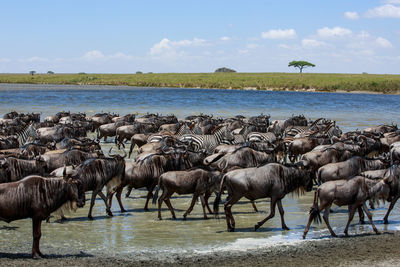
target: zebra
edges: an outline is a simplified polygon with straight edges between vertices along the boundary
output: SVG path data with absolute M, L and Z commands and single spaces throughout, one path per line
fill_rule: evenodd
M 248 134 L 246 140 L 248 142 L 268 142 L 272 144 L 276 142 L 277 140 L 277 138 L 275 134 L 271 132 L 264 133 L 258 132 L 252 132 Z
M 185 124 L 182 124 L 179 128 L 174 135 L 169 134 L 164 132 L 165 133 L 157 133 L 153 134 L 147 139 L 147 143 L 160 142 L 165 136 L 169 136 L 173 137 L 178 138 L 184 135 L 185 134 L 195 134 L 195 132 L 190 129 L 190 127 Z
M 234 137 L 230 130 L 229 130 L 227 126 L 219 126 L 214 132 L 213 134 L 208 135 L 186 134 L 179 138 L 180 142 L 188 144 L 196 151 L 200 151 L 201 149 L 205 149 L 207 154 L 212 154 L 214 150 L 218 145 L 222 143 L 223 140 L 232 141 Z
M 26 144 L 29 140 L 30 139 L 34 140 L 38 138 L 38 134 L 37 133 L 36 128 L 34 125 L 34 123 L 31 123 L 28 125 L 22 130 L 16 134 L 19 145 L 19 147 L 21 147 Z

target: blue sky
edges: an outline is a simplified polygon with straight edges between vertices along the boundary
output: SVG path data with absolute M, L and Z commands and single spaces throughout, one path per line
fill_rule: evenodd
M 1 0 L 0 5 L 0 73 L 26 73 L 33 69 L 38 72 L 75 73 L 79 72 L 96 73 L 172 72 L 211 72 L 220 67 L 229 67 L 241 72 L 293 72 L 297 70 L 286 67 L 290 60 L 307 60 L 317 65 L 306 72 L 343 73 L 400 73 L 400 0 L 347 0 L 325 1 L 317 0 L 293 1 L 238 1 L 232 0 L 170 1 L 75 1 L 35 1 Z

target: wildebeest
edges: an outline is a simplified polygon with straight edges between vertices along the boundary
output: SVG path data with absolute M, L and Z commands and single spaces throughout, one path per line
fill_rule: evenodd
M 329 218 L 330 208 L 333 203 L 339 206 L 349 205 L 349 217 L 344 232 L 347 237 L 348 235 L 348 227 L 353 218 L 355 213 L 360 206 L 367 215 L 370 222 L 374 230 L 377 234 L 379 233 L 372 220 L 372 215 L 365 204 L 366 200 L 373 198 L 380 198 L 387 199 L 389 194 L 388 187 L 385 180 L 380 180 L 380 181 L 368 179 L 361 176 L 357 176 L 349 180 L 344 180 L 328 181 L 320 186 L 315 193 L 313 206 L 311 207 L 309 219 L 305 230 L 303 234 L 303 240 L 306 236 L 312 221 L 319 222 L 321 221 L 319 213 L 324 210 L 323 218 L 332 236 L 337 238 L 337 236 L 332 229 L 329 223 Z M 320 200 L 320 204 L 318 206 L 318 200 Z
M 348 179 L 354 176 L 359 174 L 364 171 L 382 169 L 388 167 L 386 163 L 379 159 L 373 160 L 374 159 L 369 160 L 358 156 L 356 156 L 342 162 L 330 163 L 323 166 L 318 169 L 317 174 L 317 178 L 318 182 L 322 182 L 323 183 L 329 181 L 335 180 Z
M 67 202 L 76 203 L 77 207 L 83 207 L 85 203 L 85 194 L 81 182 L 64 176 L 64 178 L 45 178 L 38 176 L 28 176 L 22 180 L 10 183 L 0 184 L 0 219 L 8 223 L 15 220 L 28 218 L 32 218 L 33 232 L 32 258 L 44 257 L 40 250 L 39 244 L 41 236 L 41 225 L 42 221 L 49 217 L 50 214 L 66 204 L 72 207 L 75 205 Z
M 383 177 L 385 181 L 388 185 L 390 189 L 390 194 L 389 198 L 391 203 L 386 214 L 385 213 L 384 220 L 383 218 L 385 224 L 388 224 L 388 218 L 390 213 L 397 201 L 400 197 L 400 165 L 394 165 L 389 168 L 386 171 L 383 175 Z
M 158 200 L 158 217 L 161 221 L 161 210 L 162 202 L 164 201 L 170 210 L 173 219 L 177 219 L 171 203 L 170 198 L 174 193 L 178 193 L 179 195 L 186 194 L 193 194 L 192 200 L 190 206 L 183 216 L 185 221 L 187 216 L 192 211 L 196 200 L 200 197 L 202 205 L 204 219 L 207 219 L 205 207 L 209 204 L 205 202 L 209 199 L 205 195 L 209 195 L 218 188 L 221 180 L 221 173 L 217 171 L 208 171 L 201 169 L 196 169 L 188 171 L 172 171 L 162 174 L 159 178 L 157 187 L 153 199 L 154 205 L 158 196 L 158 191 L 160 188 L 164 191 Z
M 219 171 L 226 172 L 230 169 L 237 167 L 243 168 L 256 167 L 265 164 L 269 162 L 275 162 L 276 158 L 274 153 L 259 152 L 248 147 L 241 147 L 230 153 L 226 154 L 219 158 L 215 158 L 214 161 L 209 162 L 210 166 L 219 170 Z
M 20 180 L 25 177 L 29 175 L 37 174 L 43 176 L 47 170 L 46 162 L 39 157 L 33 160 L 27 160 L 10 157 L 6 158 L 5 161 L 7 165 L 9 175 L 7 176 L 0 177 L 0 183 L 9 182 L 14 182 Z
M 225 186 L 228 192 L 228 200 L 224 206 L 228 231 L 234 231 L 235 227 L 235 221 L 232 215 L 231 207 L 243 197 L 245 197 L 250 200 L 254 200 L 267 197 L 271 197 L 270 208 L 270 213 L 266 218 L 255 225 L 255 230 L 262 226 L 266 221 L 274 217 L 276 204 L 277 204 L 281 217 L 282 229 L 289 230 L 284 221 L 284 212 L 281 201 L 288 193 L 298 190 L 302 190 L 311 191 L 313 183 L 309 170 L 305 169 L 301 165 L 297 166 L 286 166 L 276 163 L 270 163 L 258 168 L 250 168 L 234 170 L 229 172 L 223 176 L 221 183 L 220 190 L 214 203 L 214 213 L 218 214 L 218 206 L 224 186 Z
M 81 181 L 85 191 L 92 191 L 91 201 L 88 216 L 89 219 L 93 219 L 92 214 L 92 209 L 95 203 L 96 195 L 99 195 L 105 203 L 106 207 L 106 211 L 109 216 L 113 216 L 109 205 L 107 199 L 116 189 L 121 184 L 125 177 L 125 160 L 126 154 L 124 150 L 124 157 L 117 154 L 111 154 L 111 148 L 109 154 L 110 158 L 103 158 L 99 159 L 95 158 L 86 160 L 76 168 L 72 175 L 72 177 Z M 103 186 L 107 186 L 107 198 L 102 192 Z
M 73 150 L 68 150 L 61 153 L 52 153 L 41 155 L 41 159 L 42 159 L 46 162 L 47 170 L 50 172 L 56 169 L 65 165 L 78 165 L 87 159 L 91 158 L 95 158 L 102 157 L 103 155 L 102 151 L 98 151 L 90 153 L 89 153 L 75 149 L 71 149 Z
M 157 184 L 158 177 L 165 172 L 182 169 L 183 163 L 181 159 L 181 153 L 176 153 L 173 149 L 172 151 L 153 153 L 145 156 L 144 158 L 132 163 L 127 163 L 125 171 L 125 180 L 120 184 L 116 190 L 116 197 L 123 213 L 125 210 L 122 204 L 121 197 L 122 191 L 125 186 L 129 186 L 126 195 L 127 198 L 134 187 L 136 189 L 146 187 L 148 192 L 144 210 L 148 212 L 148 204 L 152 196 L 152 192 Z M 110 196 L 110 206 L 112 198 L 113 193 Z

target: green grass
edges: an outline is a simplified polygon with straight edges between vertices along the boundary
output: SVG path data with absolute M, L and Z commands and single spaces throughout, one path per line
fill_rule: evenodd
M 75 84 L 98 85 L 122 85 L 152 87 L 166 87 L 199 88 L 242 89 L 249 88 L 261 90 L 311 90 L 332 92 L 335 91 L 364 91 L 384 93 L 400 93 L 400 75 L 351 74 L 322 74 L 306 73 L 302 75 L 295 73 L 163 73 L 161 74 L 37 74 L 33 75 L 25 74 L 0 74 L 0 83 L 22 83 L 45 84 Z

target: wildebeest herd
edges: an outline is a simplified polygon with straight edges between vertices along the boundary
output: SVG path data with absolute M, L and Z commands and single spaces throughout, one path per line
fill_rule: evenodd
M 285 222 L 282 200 L 288 193 L 299 193 L 316 189 L 308 221 L 303 237 L 305 238 L 312 221 L 320 221 L 320 212 L 324 211 L 323 218 L 332 236 L 336 236 L 329 223 L 329 215 L 332 204 L 349 207 L 349 218 L 344 232 L 347 236 L 349 225 L 357 211 L 363 224 L 365 212 L 375 232 L 379 233 L 372 221 L 372 215 L 366 204 L 367 200 L 372 209 L 379 200 L 391 202 L 383 221 L 388 224 L 388 217 L 400 195 L 400 189 L 398 163 L 400 159 L 400 132 L 396 125 L 381 125 L 362 130 L 343 133 L 334 121 L 324 118 L 309 120 L 302 115 L 293 115 L 285 120 L 270 121 L 270 115 L 261 115 L 248 118 L 239 115 L 224 119 L 202 114 L 179 119 L 173 115 L 146 114 L 141 116 L 132 113 L 124 116 L 108 113 L 101 113 L 91 116 L 81 113 L 60 112 L 41 121 L 40 114 L 22 114 L 13 111 L 4 115 L 0 122 L 0 219 L 7 222 L 32 217 L 33 229 L 32 257 L 36 258 L 44 256 L 40 250 L 41 222 L 57 212 L 65 220 L 64 211 L 82 207 L 85 203 L 85 192 L 92 191 L 88 218 L 92 220 L 92 210 L 97 195 L 105 202 L 107 215 L 112 216 L 111 205 L 114 193 L 122 212 L 126 212 L 121 199 L 123 189 L 127 187 L 126 197 L 135 189 L 146 188 L 148 192 L 144 209 L 148 211 L 150 200 L 158 204 L 158 218 L 162 220 L 161 207 L 164 202 L 175 219 L 176 217 L 170 198 L 174 194 L 194 194 L 190 206 L 184 214 L 184 220 L 189 215 L 198 199 L 200 199 L 205 220 L 209 212 L 217 217 L 222 194 L 227 193 L 224 208 L 228 231 L 235 231 L 235 221 L 231 207 L 244 197 L 252 203 L 253 209 L 258 212 L 254 201 L 261 198 L 270 198 L 270 214 L 254 226 L 255 231 L 275 215 L 276 205 L 280 214 L 283 230 L 289 229 Z M 102 138 L 106 141 L 112 139 L 120 153 L 113 153 L 111 149 L 104 155 L 101 145 Z M 216 195 L 212 211 L 209 205 L 209 197 Z M 129 154 L 124 151 L 126 143 L 130 143 Z M 128 160 L 137 147 L 134 159 Z

